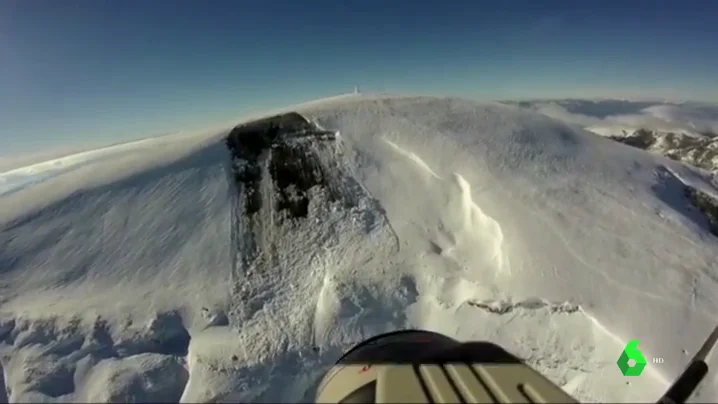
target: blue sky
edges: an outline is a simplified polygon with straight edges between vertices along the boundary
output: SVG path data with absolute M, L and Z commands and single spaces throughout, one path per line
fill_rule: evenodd
M 510 2 L 385 0 L 342 1 L 158 0 L 0 0 L 0 156 L 58 145 L 102 144 L 225 122 L 243 114 L 346 92 L 358 83 L 363 90 L 456 95 L 478 99 L 636 95 L 718 101 L 718 2 L 606 1 L 514 1 Z

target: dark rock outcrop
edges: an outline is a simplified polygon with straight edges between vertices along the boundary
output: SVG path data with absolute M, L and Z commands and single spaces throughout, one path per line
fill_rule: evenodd
M 703 213 L 707 219 L 710 225 L 710 232 L 718 237 L 718 200 L 704 192 L 690 186 L 686 186 L 685 193 L 691 203 Z

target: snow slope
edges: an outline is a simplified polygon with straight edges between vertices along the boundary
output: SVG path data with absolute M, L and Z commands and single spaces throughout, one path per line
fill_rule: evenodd
M 110 158 L 116 158 L 129 154 L 140 154 L 148 152 L 156 154 L 158 149 L 163 149 L 167 142 L 178 142 L 179 139 L 196 137 L 197 134 L 175 134 L 142 139 L 125 143 L 95 149 L 72 152 L 59 152 L 37 153 L 41 156 L 23 156 L 11 159 L 5 162 L 0 160 L 0 196 L 18 191 L 46 180 L 50 178 L 76 170 L 81 167 Z M 50 158 L 42 159 L 43 154 L 57 154 Z M 30 160 L 29 164 L 22 164 L 25 160 Z M 32 161 L 40 159 L 42 161 Z
M 233 401 L 310 401 L 315 382 L 344 349 L 377 333 L 411 326 L 435 330 L 460 339 L 489 339 L 522 357 L 578 398 L 587 401 L 648 401 L 657 399 L 718 321 L 718 240 L 708 232 L 706 222 L 683 197 L 681 177 L 701 179 L 681 164 L 595 136 L 539 114 L 510 106 L 443 98 L 357 95 L 292 107 L 325 128 L 342 133 L 335 150 L 325 150 L 345 180 L 354 182 L 351 209 L 330 200 L 321 189 L 313 189 L 306 218 L 271 222 L 270 249 L 257 250 L 273 264 L 249 268 L 236 263 L 241 244 L 233 230 L 247 219 L 238 214 L 230 154 L 222 140 L 227 132 L 186 138 L 137 153 L 114 155 L 0 197 L 0 338 L 4 339 L 0 351 L 10 401 L 97 401 L 120 400 L 200 402 L 231 393 Z M 621 376 L 615 363 L 627 339 L 640 339 L 645 356 L 663 358 L 663 364 L 650 364 L 642 376 L 629 379 Z M 694 401 L 716 400 L 715 376 L 710 376 Z

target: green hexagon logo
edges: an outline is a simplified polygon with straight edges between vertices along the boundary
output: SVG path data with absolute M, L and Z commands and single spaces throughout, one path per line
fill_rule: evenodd
M 617 362 L 619 368 L 624 376 L 639 376 L 646 366 L 647 362 L 643 354 L 638 348 L 640 341 L 638 340 L 630 340 L 624 349 Z M 632 359 L 633 364 L 629 363 Z

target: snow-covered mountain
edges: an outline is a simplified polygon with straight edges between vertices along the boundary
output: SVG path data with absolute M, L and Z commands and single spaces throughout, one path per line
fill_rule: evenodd
M 569 100 L 543 100 L 508 102 L 546 115 L 583 128 L 591 132 L 634 147 L 662 155 L 709 172 L 708 181 L 718 186 L 718 105 L 692 102 L 673 103 L 669 102 L 660 103 L 641 101 L 617 100 Z M 713 234 L 718 235 L 718 199 L 715 195 L 687 185 L 684 192 L 689 198 L 692 204 L 704 213 L 710 220 Z
M 676 132 L 672 131 L 649 130 L 644 128 L 615 130 L 615 128 L 586 128 L 593 132 L 632 146 L 664 155 L 671 158 L 715 173 L 718 172 L 718 137 L 713 134 L 703 134 L 685 131 Z
M 686 185 L 710 195 L 717 192 L 704 173 L 678 162 L 600 137 L 569 124 L 517 106 L 443 98 L 353 95 L 286 108 L 281 118 L 242 124 L 217 133 L 186 136 L 128 153 L 113 153 L 45 175 L 40 181 L 0 195 L 0 353 L 10 401 L 167 401 L 198 402 L 231 393 L 237 401 L 310 401 L 316 381 L 341 352 L 363 339 L 385 331 L 413 327 L 435 330 L 462 340 L 485 339 L 499 343 L 531 364 L 576 397 L 586 401 L 647 401 L 657 399 L 715 325 L 718 306 L 718 238 L 711 234 L 709 221 L 685 193 Z M 642 376 L 626 379 L 615 364 L 628 339 L 638 339 L 647 358 L 662 358 L 663 364 L 650 363 Z M 714 384 L 706 383 L 693 400 L 710 402 L 718 397 Z M 286 137 L 284 145 L 267 155 L 265 136 Z

